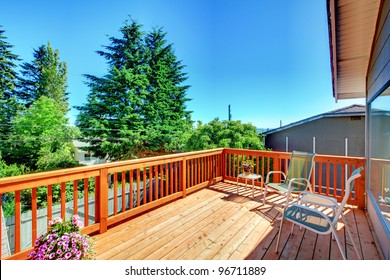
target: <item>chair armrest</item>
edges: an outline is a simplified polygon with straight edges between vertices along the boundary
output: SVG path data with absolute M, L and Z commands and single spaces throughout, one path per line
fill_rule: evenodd
M 337 208 L 339 205 L 336 199 L 322 195 L 308 192 L 303 192 L 301 196 L 300 201 L 302 203 L 307 203 L 319 206 L 321 206 L 329 208 Z
M 284 172 L 280 171 L 272 171 L 268 172 L 268 173 L 266 177 L 266 181 L 265 184 L 269 183 L 269 176 L 272 174 L 276 174 L 274 173 L 281 174 L 282 174 L 284 178 L 283 180 L 287 179 L 286 178 L 286 176 Z

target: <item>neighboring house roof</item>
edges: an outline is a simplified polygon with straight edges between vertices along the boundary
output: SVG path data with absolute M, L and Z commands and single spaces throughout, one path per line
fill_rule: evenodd
M 76 148 L 81 148 L 88 147 L 89 145 L 89 143 L 83 142 L 77 140 L 73 140 L 73 143 Z
M 265 134 L 266 135 L 281 131 L 287 129 L 323 118 L 340 117 L 364 116 L 365 116 L 365 106 L 363 105 L 354 104 L 346 107 L 334 110 L 311 117 L 277 128 L 269 130 L 264 132 Z

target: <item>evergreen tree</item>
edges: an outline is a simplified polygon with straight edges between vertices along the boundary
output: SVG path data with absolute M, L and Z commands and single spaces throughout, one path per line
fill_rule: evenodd
M 67 86 L 67 66 L 65 62 L 60 62 L 59 54 L 59 50 L 53 50 L 49 41 L 48 45 L 42 45 L 37 49 L 34 50 L 34 60 L 30 63 L 23 63 L 22 65 L 21 76 L 19 84 L 19 97 L 26 106 L 26 108 L 30 107 L 32 103 L 38 100 L 41 96 L 45 96 L 54 100 L 59 106 L 60 110 L 64 113 L 69 111 Z
M 6 144 L 11 130 L 11 121 L 17 112 L 18 106 L 15 89 L 16 85 L 17 78 L 17 74 L 15 70 L 16 66 L 16 62 L 19 60 L 17 55 L 13 54 L 11 51 L 12 45 L 11 45 L 5 41 L 7 38 L 4 34 L 5 30 L 0 30 L 0 151 L 3 155 L 3 159 L 7 160 L 8 149 Z
M 141 29 L 141 25 L 132 20 L 126 22 L 120 30 L 121 38 L 110 37 L 110 46 L 105 46 L 105 50 L 96 52 L 101 56 L 105 58 L 109 67 L 108 74 L 103 77 L 98 77 L 91 75 L 86 75 L 90 89 L 86 104 L 78 107 L 80 113 L 77 119 L 77 124 L 84 136 L 90 144 L 89 150 L 99 157 L 107 157 L 112 160 L 140 157 L 155 151 L 160 153 L 180 149 L 183 145 L 183 132 L 189 130 L 191 125 L 190 112 L 186 111 L 185 102 L 189 100 L 184 96 L 188 86 L 181 85 L 187 78 L 185 73 L 181 72 L 184 66 L 176 59 L 171 45 L 166 43 L 165 36 L 161 29 L 156 29 L 145 35 Z
M 108 64 L 108 74 L 103 77 L 98 77 L 91 75 L 85 75 L 88 81 L 90 92 L 87 98 L 87 103 L 83 106 L 76 107 L 80 112 L 77 119 L 77 124 L 84 137 L 88 137 L 89 149 L 95 156 L 103 158 L 107 156 L 110 160 L 128 159 L 136 156 L 136 151 L 140 150 L 145 139 L 145 134 L 141 112 L 149 84 L 145 71 L 143 37 L 140 25 L 134 21 L 126 23 L 120 30 L 122 38 L 109 37 L 111 45 L 105 47 L 105 51 L 96 52 L 106 59 Z
M 146 149 L 166 152 L 169 151 L 182 149 L 184 144 L 182 135 L 191 128 L 190 112 L 186 110 L 186 102 L 190 100 L 186 96 L 186 92 L 189 86 L 181 84 L 187 80 L 187 74 L 183 72 L 184 66 L 177 59 L 173 50 L 172 44 L 168 44 L 165 38 L 167 34 L 160 28 L 155 29 L 146 36 L 145 43 L 147 52 L 147 62 L 149 69 L 147 77 L 150 83 L 143 113 L 145 126 L 147 134 L 147 142 Z

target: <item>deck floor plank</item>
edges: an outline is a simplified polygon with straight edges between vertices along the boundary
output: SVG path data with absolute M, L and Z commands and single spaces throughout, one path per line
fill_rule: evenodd
M 253 199 L 251 189 L 240 186 L 240 191 L 238 196 L 236 186 L 232 183 L 222 182 L 189 195 L 184 199 L 180 199 L 153 210 L 110 228 L 105 233 L 94 235 L 96 245 L 97 259 L 105 260 L 112 259 L 143 259 L 152 260 L 165 259 L 169 260 L 182 259 L 192 260 L 199 259 L 263 259 L 267 260 L 280 259 L 342 259 L 335 241 L 331 241 L 330 235 L 325 236 L 319 235 L 295 226 L 292 236 L 290 235 L 291 223 L 285 222 L 279 246 L 279 252 L 275 253 L 276 240 L 279 229 L 280 221 L 276 217 L 280 215 L 284 198 L 273 193 L 267 194 L 266 202 L 263 206 L 263 195 L 261 189 L 256 189 Z M 364 211 L 354 208 L 346 214 L 346 219 L 351 229 L 353 237 L 358 245 L 358 250 L 363 251 L 363 259 L 381 259 L 381 255 L 376 247 L 373 234 Z M 347 257 L 357 259 L 348 236 L 346 242 L 344 225 L 340 222 L 338 234 L 342 239 L 343 246 L 347 248 Z
M 294 226 L 292 235 L 291 233 L 288 240 L 288 241 L 282 251 L 279 259 L 284 260 L 295 260 L 297 257 L 299 249 L 300 246 L 305 232 L 305 230 L 300 228 L 299 226 Z M 291 223 L 286 223 L 284 230 L 292 232 L 291 231 Z
M 374 241 L 373 235 L 374 233 L 371 229 L 367 220 L 367 218 L 366 214 L 362 211 L 355 211 L 356 223 L 356 225 L 358 229 L 360 241 L 362 248 L 363 255 L 363 259 L 372 260 L 379 259 L 380 255 Z
M 203 192 L 199 192 L 193 197 L 188 197 L 192 199 L 184 200 L 178 200 L 171 203 L 170 207 L 161 207 L 153 211 L 140 216 L 133 218 L 129 223 L 123 223 L 111 228 L 107 232 L 100 234 L 95 246 L 98 251 L 100 246 L 109 247 L 108 244 L 113 245 L 114 239 L 119 238 L 125 233 L 131 231 L 136 228 L 141 230 L 145 230 L 157 223 L 161 223 L 165 221 L 175 215 L 179 211 L 183 211 L 191 205 L 195 204 L 197 200 L 201 201 L 209 198 L 208 194 Z M 104 251 L 107 248 L 103 248 Z

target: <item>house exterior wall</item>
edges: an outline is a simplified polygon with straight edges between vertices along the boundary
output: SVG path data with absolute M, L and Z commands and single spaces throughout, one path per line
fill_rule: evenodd
M 365 153 L 365 117 L 328 117 L 309 122 L 286 129 L 281 131 L 266 135 L 265 145 L 275 151 L 286 151 L 286 137 L 288 137 L 288 151 L 298 150 L 303 151 L 313 151 L 313 137 L 315 137 L 315 152 L 319 154 L 340 155 L 345 156 L 345 138 L 348 138 L 348 156 L 355 156 L 364 157 Z
M 368 71 L 367 84 L 367 99 L 369 100 L 375 96 L 383 87 L 389 80 L 390 74 L 390 42 L 389 38 L 390 30 L 390 18 L 389 13 L 390 1 L 386 0 L 388 1 L 383 1 L 383 6 L 380 12 L 380 16 L 377 28 L 377 32 L 375 37 L 373 50 Z
M 389 165 L 390 161 L 389 149 L 390 145 L 389 130 L 389 117 L 384 121 L 385 116 L 378 117 L 377 107 L 390 113 L 389 99 L 390 77 L 390 42 L 389 38 L 390 30 L 390 15 L 389 17 L 390 4 L 389 0 L 381 1 L 382 4 L 380 9 L 376 35 L 373 44 L 373 48 L 367 75 L 367 118 L 367 156 L 368 170 L 366 178 L 367 194 L 367 209 L 385 258 L 390 259 L 390 206 L 387 202 L 382 203 L 377 199 L 386 195 L 386 190 L 389 186 L 388 177 L 387 175 L 390 171 Z

